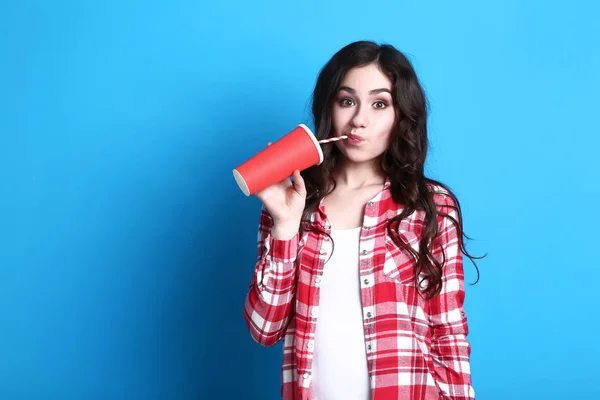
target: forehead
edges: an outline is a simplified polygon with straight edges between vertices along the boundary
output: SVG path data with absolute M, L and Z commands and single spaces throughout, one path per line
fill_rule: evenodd
M 391 90 L 392 88 L 392 82 L 382 71 L 377 64 L 367 64 L 369 65 L 353 68 L 347 71 L 341 83 L 341 86 L 347 86 L 352 88 L 359 92 L 367 92 L 371 90 L 383 88 Z

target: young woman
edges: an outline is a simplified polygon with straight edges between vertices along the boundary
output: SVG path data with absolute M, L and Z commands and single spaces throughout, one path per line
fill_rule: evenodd
M 303 172 L 295 171 L 293 177 L 256 193 L 263 204 L 258 232 L 258 253 L 254 275 L 245 305 L 245 317 L 252 337 L 260 344 L 270 346 L 284 339 L 282 399 L 354 400 L 423 399 L 474 399 L 470 370 L 470 345 L 467 340 L 468 328 L 463 305 L 464 295 L 463 254 L 473 258 L 465 251 L 459 201 L 447 187 L 423 175 L 428 145 L 426 99 L 413 67 L 403 54 L 391 46 L 362 41 L 343 47 L 322 69 L 314 90 L 312 111 L 318 139 L 347 135 L 349 139 L 324 145 L 324 162 Z

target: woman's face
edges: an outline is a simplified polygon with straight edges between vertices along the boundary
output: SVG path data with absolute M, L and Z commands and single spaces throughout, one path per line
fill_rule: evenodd
M 349 139 L 336 142 L 337 147 L 349 162 L 356 163 L 370 162 L 378 158 L 388 147 L 395 120 L 395 112 L 392 99 L 392 82 L 379 68 L 377 64 L 369 64 L 365 66 L 353 68 L 346 73 L 340 85 L 332 111 L 332 119 L 335 136 L 348 135 Z

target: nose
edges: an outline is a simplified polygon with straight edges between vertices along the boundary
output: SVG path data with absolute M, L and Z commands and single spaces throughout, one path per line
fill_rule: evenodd
M 368 120 L 367 109 L 368 107 L 359 104 L 359 105 L 355 107 L 355 113 L 350 121 L 352 126 L 356 128 L 365 128 L 368 124 Z

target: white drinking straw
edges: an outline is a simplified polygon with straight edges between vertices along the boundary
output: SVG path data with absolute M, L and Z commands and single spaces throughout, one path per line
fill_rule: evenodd
M 322 144 L 323 144 L 337 141 L 346 139 L 349 137 L 344 135 L 344 136 L 335 137 L 327 139 L 321 140 L 317 143 Z

